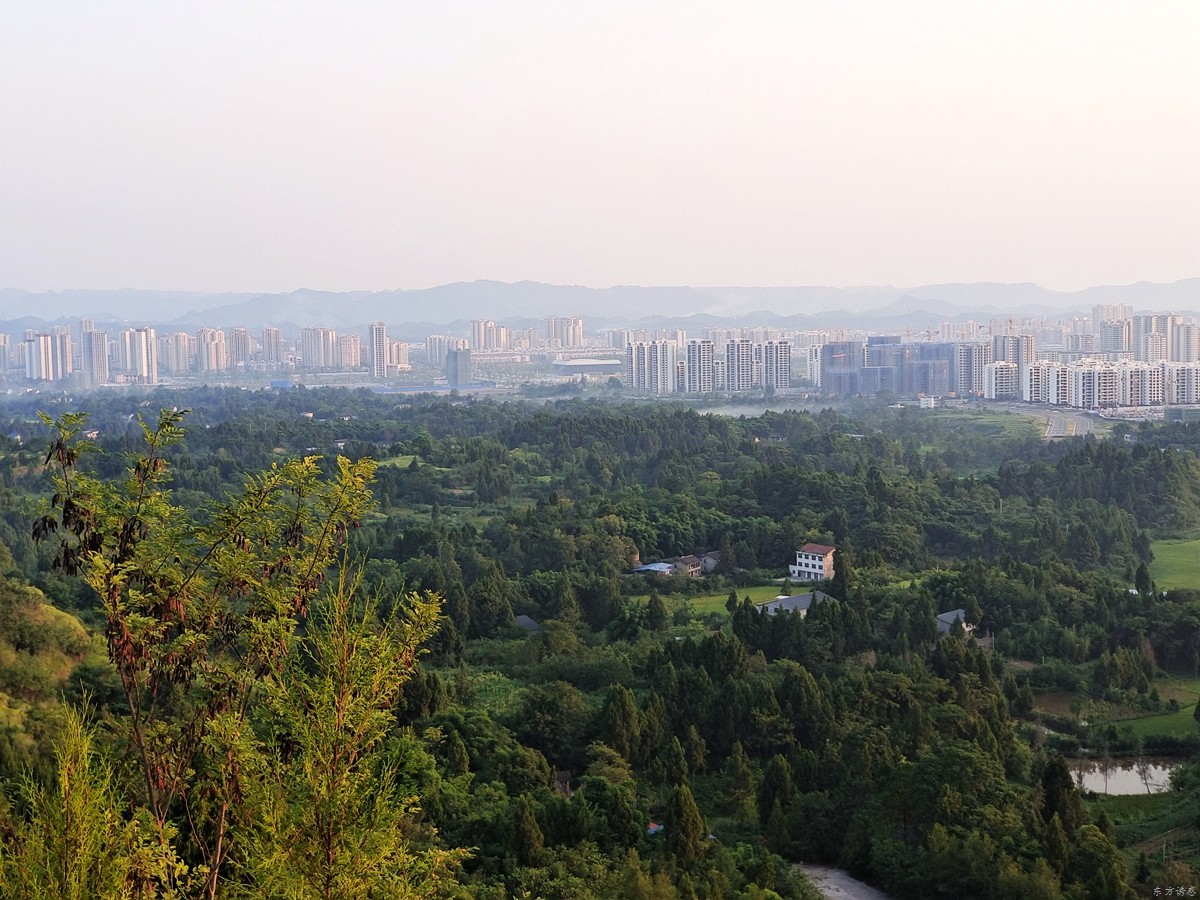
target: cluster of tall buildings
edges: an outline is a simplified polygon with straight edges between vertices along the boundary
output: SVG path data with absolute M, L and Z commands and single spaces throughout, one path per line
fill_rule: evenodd
M 898 396 L 979 396 L 984 394 L 991 366 L 998 362 L 1010 364 L 1018 369 L 1034 361 L 1036 342 L 1032 335 L 998 335 L 990 340 L 905 342 L 900 335 L 871 335 L 864 341 L 834 341 L 807 347 L 807 369 L 811 381 L 824 392 L 842 395 L 889 393 Z
M 545 319 L 543 327 L 532 326 L 522 329 L 513 329 L 490 320 L 476 320 L 471 322 L 471 336 L 465 347 L 479 353 L 516 351 L 551 350 L 583 348 L 585 344 L 582 319 L 578 317 L 564 317 L 550 316 Z
M 985 340 L 985 330 L 967 322 L 960 336 L 966 339 L 912 342 L 899 335 L 873 335 L 863 340 L 826 342 L 807 347 L 807 368 L 811 381 L 825 393 L 845 395 L 887 392 L 899 396 L 953 396 L 1022 401 L 1090 408 L 1197 403 L 1197 371 L 1200 367 L 1200 324 L 1177 314 L 1134 315 L 1130 306 L 1096 306 L 1090 320 L 1074 319 L 1070 327 L 1017 329 L 1011 321 L 998 333 Z M 1039 347 L 1038 330 L 1048 342 Z
M 78 376 L 85 386 L 92 387 L 111 383 L 118 380 L 124 383 L 158 384 L 158 343 L 155 330 L 149 327 L 124 329 L 111 341 L 105 331 L 97 330 L 91 321 L 83 320 L 76 331 L 62 325 L 45 332 L 27 331 L 22 339 L 14 344 L 8 335 L 0 335 L 0 372 L 16 367 L 28 380 L 47 382 L 63 381 Z
M 774 327 L 708 327 L 697 338 L 680 329 L 615 328 L 586 341 L 580 317 L 549 316 L 539 326 L 512 328 L 487 319 L 472 321 L 469 336 L 431 334 L 424 343 L 424 364 L 443 373 L 450 387 L 473 384 L 475 367 L 532 364 L 536 359 L 622 366 L 627 389 L 644 394 L 784 391 L 803 386 L 831 395 L 887 395 L 899 397 L 979 397 L 1091 408 L 1200 403 L 1200 325 L 1193 318 L 1171 313 L 1135 314 L 1129 305 L 1097 305 L 1090 316 L 979 322 L 949 322 L 917 334 L 870 334 L 840 330 L 786 332 Z M 26 332 L 22 340 L 0 333 L 0 370 L 42 383 L 72 379 L 87 386 L 121 383 L 148 384 L 189 373 L 288 372 L 364 372 L 379 380 L 412 370 L 409 343 L 389 338 L 384 322 L 372 322 L 365 335 L 312 326 L 286 337 L 278 327 L 213 329 L 158 335 L 153 327 L 125 328 L 111 334 L 86 319 L 73 326 Z
M 729 339 L 719 345 L 710 339 L 663 339 L 630 341 L 626 347 L 625 376 L 626 387 L 636 392 L 654 394 L 681 393 L 746 392 L 757 389 L 788 390 L 791 386 L 791 343 L 785 340 L 754 341 L 748 338 Z
M 388 338 L 384 323 L 371 323 L 365 348 L 361 334 L 337 334 L 334 330 L 322 327 L 302 328 L 298 340 L 286 342 L 279 328 L 266 327 L 256 334 L 241 326 L 227 329 L 201 328 L 194 333 L 179 332 L 159 336 L 153 327 L 127 328 L 113 334 L 96 328 L 92 320 L 82 320 L 76 327 L 56 326 L 47 332 L 28 331 L 15 343 L 8 334 L 0 334 L 0 372 L 15 370 L 32 382 L 57 382 L 75 378 L 88 388 L 109 384 L 158 384 L 161 377 L 201 373 L 275 372 L 300 370 L 349 372 L 367 370 L 381 378 L 411 369 L 408 343 Z
M 1189 405 L 1200 403 L 1200 362 L 1158 362 L 1085 360 L 1072 363 L 1036 362 L 1020 373 L 1020 398 L 1029 402 L 1087 408 Z

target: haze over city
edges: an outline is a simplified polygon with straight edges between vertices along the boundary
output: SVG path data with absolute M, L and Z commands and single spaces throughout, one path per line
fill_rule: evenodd
M 1200 270 L 1200 118 L 1198 110 L 1200 7 L 1193 3 L 890 3 L 606 4 L 362 3 L 348 9 L 308 3 L 230 5 L 54 2 L 4 5 L 0 47 L 0 286 L 30 290 L 133 288 L 215 292 L 411 289 L 478 279 L 588 285 L 914 285 L 944 282 L 1032 282 L 1056 290 L 1189 278 Z

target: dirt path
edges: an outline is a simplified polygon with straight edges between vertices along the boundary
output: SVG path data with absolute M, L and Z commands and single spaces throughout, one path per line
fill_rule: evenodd
M 800 865 L 801 869 L 805 874 L 829 900 L 892 900 L 886 894 L 850 876 L 843 870 L 829 867 L 810 865 Z

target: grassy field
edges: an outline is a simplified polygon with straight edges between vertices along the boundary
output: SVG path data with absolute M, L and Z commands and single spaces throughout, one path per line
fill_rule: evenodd
M 944 408 L 931 411 L 932 415 L 942 424 L 952 429 L 959 429 L 979 437 L 1002 439 L 1016 439 L 1033 436 L 1041 437 L 1043 429 L 1030 415 L 1005 411 Z
M 1151 576 L 1159 588 L 1171 589 L 1178 588 L 1200 588 L 1200 532 L 1191 532 L 1179 538 L 1155 541 L 1150 544 L 1155 558 L 1149 568 Z
M 1175 699 L 1181 704 L 1189 706 L 1200 700 L 1200 678 L 1191 679 L 1160 678 L 1155 680 L 1154 685 L 1159 691 L 1161 697 L 1166 700 Z
M 1143 737 L 1154 734 L 1163 734 L 1183 736 L 1195 734 L 1200 734 L 1200 724 L 1193 718 L 1196 705 L 1200 700 L 1200 679 L 1163 679 L 1155 679 L 1154 685 L 1164 700 L 1176 700 L 1180 705 L 1180 709 L 1174 712 L 1140 718 L 1129 723 L 1135 733 Z
M 396 467 L 407 468 L 415 457 L 412 455 L 400 455 L 402 456 L 391 457 L 380 461 L 376 464 L 381 467 Z
M 693 611 L 706 614 L 712 612 L 726 614 L 726 603 L 728 599 L 728 591 L 716 594 L 707 594 L 686 599 L 677 595 L 665 598 L 669 609 L 677 608 L 686 602 Z M 739 599 L 749 595 L 752 602 L 757 603 L 772 599 L 782 593 L 782 585 L 775 584 L 739 588 L 737 592 Z M 647 603 L 649 598 L 648 594 L 632 596 L 631 601 L 637 603 Z M 792 584 L 791 591 L 794 596 L 806 592 L 798 585 Z
M 1137 736 L 1162 735 L 1186 735 L 1200 733 L 1200 726 L 1193 717 L 1193 712 L 1200 697 L 1200 679 L 1162 679 L 1155 680 L 1154 685 L 1165 700 L 1176 699 L 1181 706 L 1177 711 L 1150 715 L 1129 707 L 1092 700 L 1089 704 L 1093 715 L 1131 728 Z M 1076 692 L 1058 691 L 1035 695 L 1035 710 L 1061 716 L 1073 716 L 1072 704 L 1077 696 Z M 1086 716 L 1087 700 L 1084 708 L 1080 710 Z
M 1127 721 L 1121 724 L 1128 725 L 1134 733 L 1142 737 L 1163 734 L 1181 736 L 1200 733 L 1200 726 L 1194 718 L 1194 712 L 1195 704 L 1184 706 L 1175 712 L 1144 717 Z
M 1187 798 L 1167 792 L 1150 795 L 1100 796 L 1086 802 L 1094 821 L 1102 811 L 1106 812 L 1117 827 L 1118 845 L 1125 852 L 1128 866 L 1134 865 L 1140 852 L 1145 852 L 1156 867 L 1164 854 L 1164 848 L 1172 856 L 1192 865 L 1196 864 L 1200 850 L 1200 833 L 1195 826 L 1195 810 L 1188 804 Z

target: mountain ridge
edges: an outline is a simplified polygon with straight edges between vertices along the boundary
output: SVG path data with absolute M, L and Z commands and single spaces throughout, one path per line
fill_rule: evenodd
M 968 317 L 1089 313 L 1095 303 L 1126 303 L 1138 310 L 1188 311 L 1200 308 L 1200 276 L 1175 282 L 1096 286 L 1073 292 L 1053 291 L 1031 283 L 945 283 L 906 288 L 887 286 L 702 287 L 620 285 L 604 288 L 534 282 L 462 281 L 423 289 L 337 292 L 301 289 L 285 293 L 215 293 L 141 290 L 72 290 L 36 293 L 15 289 L 0 289 L 0 324 L 59 321 L 91 318 L 101 322 L 189 330 L 197 327 L 268 326 L 299 328 L 318 324 L 342 330 L 363 328 L 378 319 L 399 330 L 418 325 L 430 329 L 479 318 L 495 320 L 534 319 L 552 315 L 578 316 L 614 327 L 640 327 L 648 321 L 699 315 L 791 319 L 810 317 L 816 328 L 831 315 L 850 326 L 869 327 L 872 321 L 913 317 L 923 322 Z

